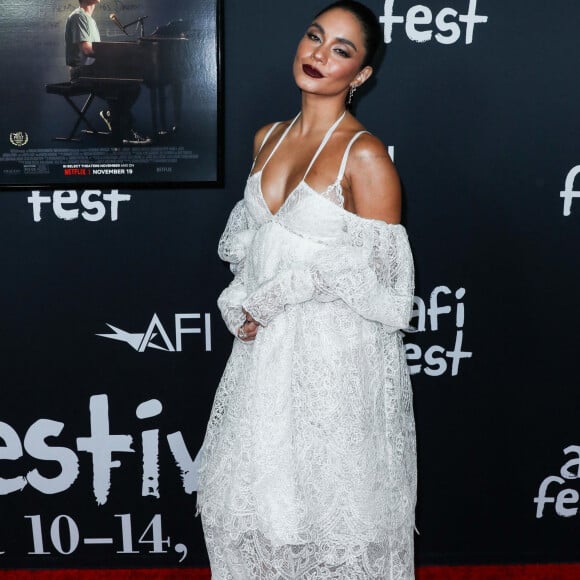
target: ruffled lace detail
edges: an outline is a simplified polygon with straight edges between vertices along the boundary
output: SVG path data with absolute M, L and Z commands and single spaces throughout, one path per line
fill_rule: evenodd
M 198 498 L 214 580 L 411 580 L 413 576 L 413 535 L 416 486 L 415 439 L 411 388 L 400 331 L 409 323 L 413 293 L 413 262 L 404 227 L 359 218 L 302 184 L 278 214 L 271 216 L 260 197 L 259 179 L 249 178 L 244 201 L 235 207 L 219 245 L 220 256 L 231 264 L 235 279 L 219 297 L 219 307 L 232 333 L 243 320 L 242 306 L 263 324 L 253 343 L 235 342 L 216 395 L 201 454 Z
M 240 200 L 233 209 L 228 220 L 225 230 L 220 239 L 218 246 L 218 254 L 221 259 L 229 263 L 234 278 L 230 284 L 221 294 L 218 298 L 218 307 L 229 331 L 236 336 L 238 328 L 246 320 L 241 306 L 242 302 L 247 296 L 245 281 L 244 265 L 246 256 L 256 231 L 256 224 L 247 213 L 244 200 Z

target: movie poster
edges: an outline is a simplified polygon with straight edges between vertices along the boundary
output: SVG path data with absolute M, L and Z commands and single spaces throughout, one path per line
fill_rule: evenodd
M 3 112 L 0 121 L 0 187 L 10 188 L 42 186 L 65 189 L 68 184 L 91 186 L 113 184 L 126 187 L 219 185 L 221 178 L 220 5 L 218 0 L 171 0 L 104 0 L 96 4 L 92 17 L 98 29 L 100 41 L 93 44 L 94 56 L 71 81 L 71 70 L 66 61 L 65 31 L 69 15 L 79 7 L 77 0 L 33 2 L 17 1 L 4 4 L 0 18 L 0 69 L 3 81 L 0 90 Z

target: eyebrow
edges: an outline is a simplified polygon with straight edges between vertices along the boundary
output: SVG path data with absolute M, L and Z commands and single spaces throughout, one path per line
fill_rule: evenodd
M 345 44 L 351 47 L 358 53 L 358 49 L 355 44 L 351 41 L 345 38 L 341 37 L 336 37 L 335 41 L 336 40 L 341 43 Z M 325 30 L 324 29 L 319 23 L 315 22 L 314 21 L 311 25 L 311 26 L 317 28 L 322 34 L 326 34 Z

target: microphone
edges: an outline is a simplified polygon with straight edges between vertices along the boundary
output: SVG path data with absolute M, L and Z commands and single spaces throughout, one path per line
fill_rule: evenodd
M 124 34 L 128 35 L 128 34 L 115 13 L 111 13 L 109 17 L 111 21 L 113 21 L 116 25 Z

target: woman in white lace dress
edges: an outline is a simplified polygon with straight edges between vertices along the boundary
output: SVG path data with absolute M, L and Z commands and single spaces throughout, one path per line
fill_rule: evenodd
M 233 210 L 219 245 L 220 257 L 230 263 L 234 278 L 217 301 L 225 321 L 236 340 L 218 389 L 201 454 L 198 499 L 214 580 L 381 579 L 413 579 L 413 534 L 416 479 L 414 426 L 411 391 L 400 331 L 409 323 L 413 292 L 413 264 L 405 230 L 399 223 L 401 200 L 399 179 L 383 144 L 346 111 L 345 103 L 372 74 L 371 60 L 383 36 L 375 15 L 358 2 L 340 1 L 317 14 L 299 44 L 292 69 L 302 96 L 301 112 L 292 120 L 264 127 L 256 135 L 253 167 L 242 199 Z

